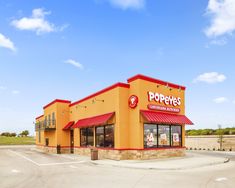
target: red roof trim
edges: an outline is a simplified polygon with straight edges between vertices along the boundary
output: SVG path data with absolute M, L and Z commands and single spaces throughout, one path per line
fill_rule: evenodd
M 35 118 L 37 120 L 44 116 L 45 115 L 41 115 Z
M 136 75 L 132 77 L 127 80 L 128 82 L 129 83 L 138 79 L 140 79 L 151 82 L 156 83 L 163 85 L 167 85 L 168 83 L 168 86 L 174 88 L 178 89 L 181 88 L 183 90 L 187 89 L 185 88 L 187 87 L 183 86 L 172 83 L 157 79 L 143 75 L 139 74 L 137 75 Z
M 71 103 L 71 101 L 67 100 L 55 99 L 55 100 L 44 106 L 43 109 L 45 109 L 50 106 L 57 102 L 64 103 Z
M 125 83 L 121 83 L 119 82 L 117 83 L 112 85 L 97 92 L 84 98 L 72 103 L 69 105 L 70 107 L 80 103 L 96 96 L 106 92 L 117 87 L 130 88 L 130 85 Z

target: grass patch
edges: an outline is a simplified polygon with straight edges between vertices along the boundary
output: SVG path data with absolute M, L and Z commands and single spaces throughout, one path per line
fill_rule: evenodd
M 35 144 L 35 138 L 33 137 L 10 137 L 0 136 L 0 145 L 31 145 Z

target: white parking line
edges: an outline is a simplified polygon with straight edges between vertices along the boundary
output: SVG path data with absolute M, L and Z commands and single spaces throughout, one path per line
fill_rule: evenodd
M 11 152 L 18 156 L 19 156 L 25 159 L 25 160 L 29 161 L 34 164 L 38 166 L 40 166 L 40 164 L 23 155 L 17 152 L 10 150 L 9 151 Z
M 38 163 L 23 155 L 17 152 L 10 150 L 8 150 L 12 153 L 13 153 L 18 156 L 38 166 L 48 166 L 59 165 L 74 164 L 85 163 L 85 161 L 76 161 L 68 162 L 54 163 L 41 163 L 43 164 Z
M 222 181 L 226 181 L 228 179 L 225 177 L 221 177 L 216 179 L 214 180 L 219 182 Z
M 14 169 L 12 169 L 11 172 L 14 173 L 19 173 L 21 171 Z

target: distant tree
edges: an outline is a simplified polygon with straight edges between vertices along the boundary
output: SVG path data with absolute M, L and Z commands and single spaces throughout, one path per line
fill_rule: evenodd
M 232 135 L 235 135 L 235 128 L 232 128 L 230 131 L 231 136 Z
M 5 132 L 1 133 L 1 136 L 5 136 L 8 137 L 10 136 L 10 133 L 8 132 Z
M 201 135 L 212 135 L 213 131 L 212 129 L 204 129 L 201 131 Z
M 27 130 L 22 131 L 19 135 L 20 136 L 24 137 L 23 136 L 27 137 L 29 135 L 29 131 Z
M 16 137 L 17 134 L 15 133 L 10 133 L 10 137 Z

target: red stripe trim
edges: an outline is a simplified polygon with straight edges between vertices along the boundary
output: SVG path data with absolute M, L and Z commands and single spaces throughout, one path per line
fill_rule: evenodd
M 64 103 L 71 103 L 71 101 L 67 100 L 55 99 L 55 100 L 44 106 L 43 109 L 44 109 L 52 105 L 57 102 Z
M 37 120 L 43 117 L 45 115 L 41 115 L 35 118 Z
M 156 83 L 163 85 L 167 85 L 168 83 L 168 86 L 174 88 L 178 89 L 181 88 L 183 90 L 187 89 L 185 88 L 187 87 L 183 86 L 172 83 L 157 79 L 146 76 L 139 74 L 137 75 L 136 75 L 132 77 L 127 80 L 128 82 L 129 83 L 138 79 L 140 79 L 151 82 Z
M 70 107 L 80 103 L 96 96 L 106 92 L 110 90 L 118 87 L 129 88 L 130 88 L 130 85 L 125 83 L 119 83 L 121 82 L 117 83 L 108 87 L 97 92 L 84 98 L 77 101 L 69 105 Z

